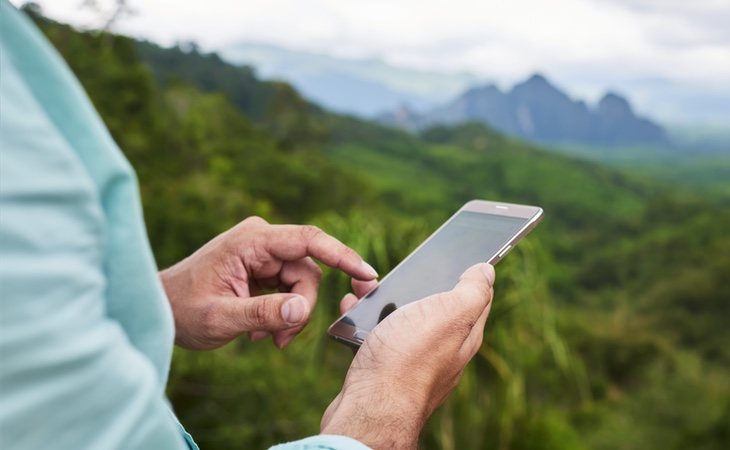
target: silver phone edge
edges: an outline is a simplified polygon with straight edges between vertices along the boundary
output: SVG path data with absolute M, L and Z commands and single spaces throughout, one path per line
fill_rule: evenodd
M 523 227 L 506 244 L 501 247 L 497 253 L 486 261 L 493 265 L 497 263 L 503 259 L 509 251 L 504 251 L 506 247 L 510 249 L 513 247 L 540 223 L 544 215 L 544 211 L 541 207 L 500 202 L 496 202 L 481 200 L 471 200 L 465 204 L 444 222 L 426 239 L 420 244 L 405 258 L 390 271 L 380 282 L 384 281 L 412 256 L 417 252 L 457 216 L 461 212 L 467 210 L 473 210 L 474 205 L 481 204 L 508 205 L 509 207 L 534 208 L 534 213 Z M 351 347 L 358 349 L 363 341 L 356 340 L 353 336 L 355 329 L 351 326 L 341 322 L 342 318 L 348 313 L 343 314 L 328 327 L 327 334 L 333 339 Z M 354 329 L 349 334 L 350 338 L 343 333 L 335 333 L 336 328 Z M 354 308 L 370 294 L 368 291 L 353 307 Z M 476 212 L 487 213 L 478 209 Z

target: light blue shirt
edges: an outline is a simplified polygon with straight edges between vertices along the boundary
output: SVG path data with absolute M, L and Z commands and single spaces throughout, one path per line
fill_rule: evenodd
M 5 0 L 0 3 L 0 449 L 175 449 L 198 448 L 173 415 L 164 394 L 170 363 L 174 337 L 173 316 L 159 279 L 144 227 L 135 173 L 109 134 L 74 76 L 34 26 Z M 281 450 L 318 448 L 331 449 L 367 449 L 355 440 L 340 436 L 316 436 L 275 447 Z

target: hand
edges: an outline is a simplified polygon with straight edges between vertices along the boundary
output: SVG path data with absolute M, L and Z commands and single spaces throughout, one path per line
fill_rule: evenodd
M 271 225 L 259 217 L 251 217 L 213 239 L 189 257 L 172 267 L 161 272 L 160 276 L 171 304 L 175 320 L 177 344 L 190 349 L 209 349 L 221 346 L 247 331 L 253 341 L 272 334 L 275 345 L 281 348 L 287 345 L 307 323 L 315 303 L 322 272 L 312 258 L 339 269 L 358 280 L 366 281 L 376 279 L 377 273 L 356 252 L 314 226 Z M 278 289 L 277 293 L 258 295 L 264 289 Z
M 343 388 L 324 414 L 321 425 L 322 433 L 350 436 L 375 449 L 387 448 L 416 449 L 421 428 L 428 418 L 456 386 L 465 366 L 477 352 L 482 343 L 484 326 L 491 307 L 495 274 L 492 265 L 478 264 L 467 270 L 452 291 L 431 296 L 397 309 L 375 328 L 360 347 L 348 371 Z M 350 294 L 342 300 L 341 309 L 346 310 L 354 304 L 355 297 Z

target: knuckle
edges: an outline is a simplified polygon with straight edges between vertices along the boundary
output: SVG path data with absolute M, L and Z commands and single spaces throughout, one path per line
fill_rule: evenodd
M 255 301 L 249 309 L 249 315 L 248 319 L 252 326 L 256 328 L 261 328 L 267 325 L 269 321 L 270 315 L 270 310 L 271 310 L 265 301 Z
M 302 238 L 305 242 L 311 242 L 317 239 L 321 236 L 325 234 L 323 230 L 318 227 L 314 225 L 304 225 L 300 227 L 300 231 Z
M 259 216 L 250 216 L 242 221 L 240 225 L 247 226 L 257 226 L 268 225 L 268 222 L 266 220 Z
M 354 260 L 360 259 L 360 258 L 357 252 L 351 248 L 346 246 L 343 246 L 342 254 L 342 258 L 344 258 Z
M 347 262 L 358 260 L 360 259 L 359 255 L 355 251 L 348 247 L 344 245 L 340 245 L 334 249 L 333 255 L 335 255 L 336 259 L 336 267 L 343 267 L 343 265 L 347 265 Z

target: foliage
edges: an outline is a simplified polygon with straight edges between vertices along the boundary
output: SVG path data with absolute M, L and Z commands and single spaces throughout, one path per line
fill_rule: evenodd
M 464 449 L 703 448 L 726 448 L 730 443 L 726 425 L 730 414 L 730 365 L 727 275 L 730 271 L 730 214 L 723 199 L 697 195 L 690 187 L 674 188 L 636 173 L 629 174 L 569 156 L 560 156 L 503 136 L 479 124 L 434 128 L 416 136 L 350 117 L 334 115 L 304 101 L 288 84 L 258 81 L 252 69 L 229 66 L 214 55 L 178 47 L 169 49 L 104 33 L 82 33 L 34 14 L 34 18 L 77 74 L 112 133 L 138 171 L 149 233 L 160 266 L 171 264 L 244 217 L 255 213 L 275 222 L 314 222 L 361 252 L 384 274 L 465 200 L 478 197 L 539 204 L 546 209 L 546 221 L 498 267 L 497 293 L 483 348 L 465 372 L 461 384 L 423 431 L 424 448 Z M 335 317 L 336 301 L 348 290 L 347 279 L 330 271 L 323 281 L 319 305 L 308 328 L 284 351 L 242 340 L 212 353 L 176 350 L 168 393 L 181 419 L 204 448 L 260 447 L 317 433 L 320 415 L 339 389 L 351 356 L 348 350 L 328 340 L 323 332 Z

